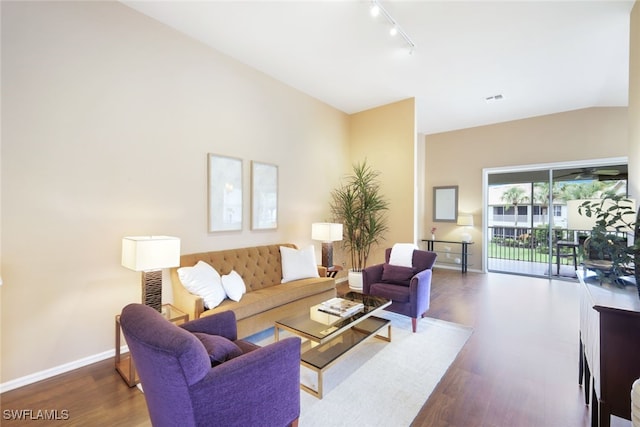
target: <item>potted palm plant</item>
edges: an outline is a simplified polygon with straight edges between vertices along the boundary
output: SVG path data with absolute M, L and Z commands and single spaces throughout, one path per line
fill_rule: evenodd
M 620 277 L 629 272 L 631 266 L 633 266 L 633 273 L 640 298 L 640 269 L 636 267 L 640 264 L 640 210 L 637 214 L 633 209 L 631 200 L 621 195 L 609 195 L 599 200 L 583 202 L 579 207 L 578 212 L 588 217 L 595 217 L 595 224 L 591 232 L 590 247 L 598 257 L 610 259 L 612 264 L 612 272 L 615 277 Z M 631 246 L 626 244 L 626 239 L 619 235 L 633 229 L 634 237 L 634 242 Z
M 379 172 L 371 168 L 365 159 L 362 163 L 354 164 L 352 174 L 346 176 L 340 186 L 332 191 L 330 208 L 335 222 L 343 223 L 343 246 L 350 253 L 351 267 L 349 274 L 349 286 L 353 289 L 358 290 L 362 288 L 361 272 L 366 266 L 372 246 L 384 239 L 384 235 L 388 230 L 386 214 L 389 208 L 387 201 L 380 191 Z

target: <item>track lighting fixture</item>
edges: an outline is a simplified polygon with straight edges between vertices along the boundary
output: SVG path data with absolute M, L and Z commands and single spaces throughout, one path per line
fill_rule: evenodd
M 370 12 L 373 17 L 376 17 L 381 14 L 384 16 L 390 26 L 389 35 L 394 36 L 400 34 L 405 41 L 409 48 L 411 54 L 416 45 L 413 41 L 408 35 L 398 24 L 395 20 L 384 7 L 380 4 L 378 0 L 371 0 L 371 5 Z

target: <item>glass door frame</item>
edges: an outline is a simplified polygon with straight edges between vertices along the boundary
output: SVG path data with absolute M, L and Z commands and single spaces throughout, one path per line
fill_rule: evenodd
M 488 220 L 489 216 L 489 177 L 493 174 L 500 174 L 538 172 L 547 172 L 547 181 L 551 190 L 553 187 L 553 178 L 554 172 L 575 168 L 597 168 L 624 164 L 628 164 L 628 157 L 613 157 L 608 158 L 561 162 L 501 167 L 483 168 L 482 184 L 483 188 L 483 200 L 482 233 L 483 237 L 482 248 L 482 271 L 485 273 L 489 272 L 488 264 L 489 256 L 489 245 L 490 241 Z M 552 256 L 553 252 L 552 241 L 552 233 L 554 225 L 553 204 L 553 191 L 550 191 L 548 205 L 548 249 L 549 253 L 547 275 L 534 275 L 537 277 L 542 277 L 553 278 L 552 272 L 553 264 Z M 520 273 L 504 271 L 504 273 L 511 274 L 520 274 Z

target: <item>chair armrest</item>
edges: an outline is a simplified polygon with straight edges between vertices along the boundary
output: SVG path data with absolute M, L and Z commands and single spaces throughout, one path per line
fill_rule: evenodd
M 369 294 L 370 285 L 377 282 L 380 282 L 382 278 L 383 268 L 383 264 L 378 264 L 365 268 L 362 272 L 363 294 Z
M 181 282 L 177 273 L 177 268 L 171 268 L 171 277 L 173 296 L 173 305 L 182 311 L 188 314 L 190 320 L 198 319 L 205 310 L 203 298 L 190 293 Z
M 417 317 L 421 315 L 429 309 L 430 301 L 430 292 L 432 275 L 433 273 L 431 269 L 421 271 L 413 276 L 410 283 L 410 300 L 416 302 L 412 306 L 412 310 L 411 317 Z M 414 314 L 413 309 L 417 310 Z
M 237 340 L 237 326 L 235 314 L 234 312 L 229 310 L 202 317 L 185 323 L 179 326 L 193 333 L 196 332 L 222 336 L 232 341 Z
M 215 420 L 216 425 L 248 426 L 253 425 L 288 425 L 300 416 L 300 338 L 292 337 L 265 346 L 214 367 L 201 381 L 191 387 L 193 402 L 208 402 L 195 408 L 197 425 L 206 425 Z

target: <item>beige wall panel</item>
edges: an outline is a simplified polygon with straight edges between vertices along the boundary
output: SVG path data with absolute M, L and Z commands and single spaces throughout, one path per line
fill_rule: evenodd
M 389 217 L 389 231 L 383 244 L 373 250 L 368 261 L 368 266 L 384 261 L 384 249 L 398 242 L 414 242 L 413 226 L 414 222 L 414 170 L 416 133 L 415 128 L 415 102 L 412 98 L 351 115 L 351 130 L 350 135 L 351 151 L 350 156 L 353 162 L 360 162 L 366 158 L 370 165 L 381 172 L 382 190 L 390 203 Z
M 482 174 L 483 168 L 550 163 L 555 162 L 626 156 L 628 148 L 628 131 L 627 108 L 616 108 L 593 108 L 568 112 L 426 136 L 425 161 L 426 176 L 425 195 L 425 211 L 422 216 L 426 232 L 433 226 L 437 227 L 437 238 L 442 239 L 460 240 L 461 230 L 453 223 L 434 223 L 432 217 L 433 205 L 432 186 L 459 185 L 459 211 L 473 213 L 474 221 L 472 255 L 470 259 L 471 269 L 482 270 L 482 229 L 483 201 Z
M 315 246 L 319 256 L 321 246 L 310 238 L 311 222 L 327 219 L 329 194 L 348 164 L 348 116 L 227 57 L 116 2 L 2 2 L 2 232 L 1 383 L 114 351 L 114 317 L 127 303 L 140 301 L 140 274 L 120 267 L 120 239 L 126 235 L 168 234 L 182 238 L 182 253 L 284 242 Z M 210 152 L 244 159 L 244 227 L 241 232 L 207 233 L 207 156 Z M 257 232 L 250 231 L 250 160 L 272 163 L 279 166 L 279 229 Z M 170 289 L 165 282 L 165 301 L 170 299 Z

